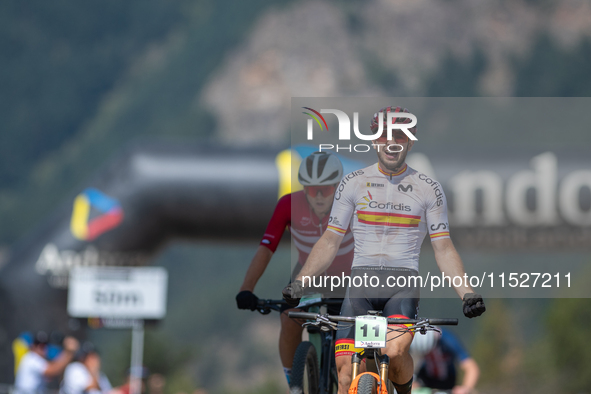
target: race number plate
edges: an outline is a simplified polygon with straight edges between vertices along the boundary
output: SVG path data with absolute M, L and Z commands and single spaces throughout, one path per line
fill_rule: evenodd
M 355 348 L 382 348 L 386 347 L 387 321 L 387 317 L 375 316 L 357 316 L 355 323 Z

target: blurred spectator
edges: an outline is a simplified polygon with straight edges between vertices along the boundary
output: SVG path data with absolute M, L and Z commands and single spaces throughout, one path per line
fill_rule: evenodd
M 83 394 L 81 393 L 96 394 L 111 392 L 112 387 L 107 377 L 101 371 L 101 359 L 93 344 L 89 342 L 85 342 L 76 356 L 77 361 L 70 364 L 66 367 L 64 374 L 64 378 L 61 385 L 60 394 Z
M 51 361 L 47 360 L 48 335 L 44 332 L 39 332 L 35 336 L 29 350 L 22 356 L 16 372 L 15 387 L 15 391 L 20 394 L 37 393 L 44 392 L 47 378 L 55 377 L 61 374 L 72 359 L 79 347 L 79 343 L 74 337 L 66 337 L 63 341 L 63 349 L 60 354 Z
M 34 339 L 32 333 L 28 332 L 23 332 L 13 341 L 12 345 L 12 349 L 14 356 L 14 372 L 16 377 L 17 371 L 21 361 L 25 354 L 29 351 Z
M 111 394 L 129 394 L 130 392 L 131 369 L 127 369 L 127 376 L 126 380 L 124 384 L 118 387 L 114 388 Z M 141 393 L 146 393 L 146 382 L 149 376 L 149 371 L 147 367 L 142 367 L 140 372 L 141 380 Z
M 424 335 L 417 333 L 411 345 L 411 353 L 415 361 L 415 370 L 417 374 L 416 387 L 425 387 L 443 390 L 450 390 L 454 394 L 465 394 L 472 393 L 477 383 L 480 371 L 476 361 L 470 356 L 457 337 L 447 330 L 442 329 L 441 335 L 435 332 L 431 331 Z M 457 375 L 456 364 L 458 364 L 464 375 L 461 384 L 456 385 Z
M 166 381 L 165 377 L 161 374 L 157 373 L 153 373 L 155 374 L 150 375 L 147 381 L 148 389 L 149 394 L 163 394 Z

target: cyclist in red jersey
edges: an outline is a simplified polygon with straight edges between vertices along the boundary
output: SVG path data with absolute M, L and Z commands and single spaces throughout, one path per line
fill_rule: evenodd
M 298 263 L 291 277 L 295 276 L 305 262 L 313 246 L 326 230 L 336 188 L 343 175 L 343 166 L 334 154 L 323 152 L 314 152 L 301 163 L 298 175 L 299 182 L 304 186 L 304 190 L 285 195 L 279 200 L 256 253 L 249 266 L 239 293 L 236 297 L 238 308 L 256 310 L 258 298 L 253 292 L 256 284 L 264 272 L 278 246 L 286 227 L 290 230 L 293 242 L 299 253 Z M 281 328 L 279 344 L 279 352 L 286 377 L 289 383 L 293 358 L 297 347 L 300 343 L 303 329 L 300 324 L 288 317 L 288 312 L 296 309 L 286 306 L 281 315 Z M 351 231 L 347 230 L 333 263 L 326 270 L 327 275 L 349 275 L 354 253 L 354 240 Z

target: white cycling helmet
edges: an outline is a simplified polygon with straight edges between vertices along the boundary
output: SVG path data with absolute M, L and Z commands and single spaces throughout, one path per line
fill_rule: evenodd
M 336 155 L 326 152 L 314 152 L 303 160 L 301 163 L 298 174 L 298 181 L 304 186 L 318 186 L 333 185 L 341 181 L 343 174 L 343 167 Z
M 422 357 L 426 355 L 434 349 L 441 335 L 438 331 L 428 330 L 425 334 L 421 334 L 421 333 L 417 331 L 414 336 L 413 340 L 410 347 L 410 351 L 411 355 L 415 356 Z

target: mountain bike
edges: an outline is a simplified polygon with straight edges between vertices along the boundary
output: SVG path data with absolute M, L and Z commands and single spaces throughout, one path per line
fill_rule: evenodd
M 409 319 L 388 318 L 380 316 L 381 311 L 368 311 L 368 315 L 349 317 L 307 312 L 290 312 L 289 317 L 309 320 L 304 325 L 308 327 L 316 327 L 321 331 L 334 331 L 352 326 L 343 327 L 343 324 L 355 325 L 355 347 L 365 349 L 361 352 L 357 352 L 352 355 L 352 380 L 351 387 L 355 387 L 358 394 L 391 394 L 395 391 L 388 378 L 389 358 L 387 354 L 382 354 L 381 349 L 386 347 L 386 335 L 391 332 L 400 332 L 400 336 L 409 331 L 424 334 L 429 330 L 440 331 L 433 325 L 458 325 L 458 319 L 435 319 L 431 318 Z M 370 371 L 359 374 L 362 359 L 375 361 L 375 372 Z M 411 324 L 405 327 L 394 326 L 390 328 L 389 324 L 404 325 Z M 371 363 L 366 362 L 369 371 Z
M 324 329 L 303 323 L 309 335 L 309 340 L 300 342 L 296 350 L 293 361 L 289 388 L 291 394 L 335 394 L 338 389 L 338 378 L 336 368 L 334 351 L 335 337 L 333 331 Z M 332 307 L 339 309 L 343 299 L 325 299 L 318 295 L 308 295 L 303 297 L 297 308 L 303 308 L 315 315 L 319 313 L 326 313 L 327 309 Z M 286 301 L 280 300 L 259 300 L 258 311 L 263 314 L 268 314 L 272 310 L 280 311 Z

